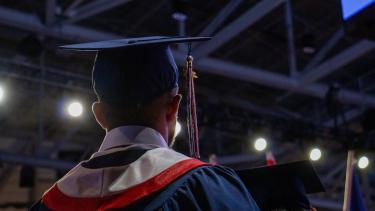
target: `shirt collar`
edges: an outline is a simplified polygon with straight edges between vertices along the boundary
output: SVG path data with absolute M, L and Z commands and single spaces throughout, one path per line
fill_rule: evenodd
M 149 144 L 156 145 L 160 147 L 168 148 L 167 143 L 159 132 L 151 128 L 142 126 L 123 126 L 112 129 L 107 133 L 99 149 L 99 152 L 118 146 L 122 145 L 135 144 Z

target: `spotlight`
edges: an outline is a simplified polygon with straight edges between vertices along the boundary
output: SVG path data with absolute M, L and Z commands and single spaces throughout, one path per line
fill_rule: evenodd
M 3 101 L 5 93 L 5 91 L 3 87 L 1 85 L 0 88 L 0 102 Z
M 82 115 L 83 111 L 83 107 L 81 103 L 79 102 L 73 102 L 69 104 L 67 110 L 69 115 L 73 117 L 78 117 Z
M 267 145 L 267 141 L 263 138 L 260 138 L 256 139 L 256 140 L 254 144 L 254 148 L 258 151 L 262 151 L 266 149 Z
M 177 121 L 176 120 L 175 133 L 175 138 L 181 131 L 181 124 Z
M 311 150 L 310 153 L 310 158 L 312 161 L 316 161 L 320 159 L 322 154 L 320 149 L 319 148 L 315 148 Z
M 368 167 L 369 163 L 369 159 L 365 156 L 362 156 L 358 161 L 358 166 L 360 169 L 364 169 Z

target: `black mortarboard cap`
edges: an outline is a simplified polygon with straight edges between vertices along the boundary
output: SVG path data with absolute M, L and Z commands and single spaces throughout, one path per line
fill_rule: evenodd
M 307 197 L 307 194 L 316 193 L 325 191 L 323 186 L 310 161 L 300 161 L 284 164 L 275 165 L 243 170 L 238 170 L 237 173 L 240 177 L 257 203 L 261 210 L 272 210 L 276 209 L 293 210 L 300 210 L 305 209 L 310 210 L 310 203 Z
M 178 69 L 174 60 L 169 44 L 186 42 L 203 41 L 209 39 L 208 37 L 175 37 L 154 36 L 150 37 L 146 37 L 123 39 L 104 41 L 77 44 L 61 46 L 62 49 L 66 49 L 82 51 L 97 51 L 92 77 L 94 90 L 100 100 L 107 103 L 116 105 L 148 103 L 165 92 L 178 86 Z

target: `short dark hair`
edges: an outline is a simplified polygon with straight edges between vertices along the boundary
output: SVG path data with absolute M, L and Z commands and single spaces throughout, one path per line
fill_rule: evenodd
M 119 126 L 132 124 L 133 125 L 142 125 L 147 124 L 147 123 L 150 119 L 150 117 L 146 114 L 150 113 L 145 111 L 145 106 L 143 105 L 113 105 L 105 103 L 103 103 L 103 110 L 106 120 L 111 128 L 117 127 Z
M 158 108 L 161 104 L 165 104 L 169 102 L 173 89 L 168 91 L 146 103 L 140 104 L 142 103 L 134 104 L 136 103 L 130 104 L 125 104 L 119 105 L 102 102 L 104 115 L 108 124 L 110 128 L 112 128 L 124 125 L 133 125 L 150 126 L 152 122 L 158 117 Z

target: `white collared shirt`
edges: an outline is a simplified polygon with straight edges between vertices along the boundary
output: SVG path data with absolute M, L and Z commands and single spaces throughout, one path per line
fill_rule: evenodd
M 142 126 L 122 126 L 113 129 L 108 132 L 107 133 L 98 151 L 99 152 L 118 146 L 132 144 L 147 144 L 156 145 L 164 148 L 168 148 L 168 144 L 159 132 L 151 128 Z
M 73 197 L 99 197 L 108 196 L 128 189 L 147 181 L 163 172 L 172 166 L 183 161 L 190 160 L 191 158 L 172 150 L 168 147 L 167 143 L 160 133 L 152 128 L 140 126 L 122 126 L 111 130 L 107 133 L 99 150 L 92 155 L 90 159 L 120 151 L 125 151 L 133 146 L 116 147 L 130 144 L 139 145 L 153 145 L 150 147 L 144 147 L 148 150 L 134 161 L 130 163 L 119 166 L 109 166 L 98 168 L 87 168 L 81 163 L 72 169 L 62 178 L 57 182 L 57 186 L 60 191 L 66 195 Z

